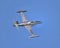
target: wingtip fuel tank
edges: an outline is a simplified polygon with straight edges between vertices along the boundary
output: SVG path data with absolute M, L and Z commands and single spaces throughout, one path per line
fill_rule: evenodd
M 17 13 L 26 12 L 28 11 L 25 10 L 18 10 Z

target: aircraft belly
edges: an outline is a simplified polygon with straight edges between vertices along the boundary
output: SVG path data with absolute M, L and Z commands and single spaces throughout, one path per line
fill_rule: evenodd
M 18 25 L 21 26 L 30 26 L 31 24 L 31 26 L 35 24 L 33 23 L 22 23 Z

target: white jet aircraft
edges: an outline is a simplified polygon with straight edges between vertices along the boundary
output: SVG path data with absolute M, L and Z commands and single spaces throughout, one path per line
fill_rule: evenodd
M 28 36 L 31 38 L 38 37 L 38 35 L 34 34 L 32 30 L 32 26 L 37 24 L 41 24 L 41 21 L 28 21 L 25 16 L 24 13 L 24 12 L 28 12 L 25 10 L 20 10 L 22 11 L 17 11 L 17 13 L 20 13 L 22 18 L 22 23 L 20 23 L 17 21 L 15 21 L 14 25 L 16 28 L 20 26 L 24 27 L 23 26 L 31 33 L 31 36 Z

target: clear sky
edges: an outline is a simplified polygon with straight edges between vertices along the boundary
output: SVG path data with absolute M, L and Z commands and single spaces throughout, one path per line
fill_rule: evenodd
M 0 41 L 0 45 L 1 43 L 0 48 L 60 48 L 60 0 L 0 0 L 0 38 L 1 36 Z M 22 22 L 21 17 L 19 16 L 20 15 L 15 12 L 18 10 L 25 10 L 29 11 L 27 12 L 26 13 L 27 20 L 28 18 L 31 22 L 33 20 L 36 21 L 34 20 L 42 21 L 42 24 L 37 25 L 33 27 L 32 26 L 34 33 L 35 33 L 39 35 L 41 36 L 36 38 L 30 39 L 29 37 L 29 33 L 25 28 L 21 27 L 18 28 L 18 30 L 14 27 L 13 26 L 14 21 L 19 20 L 17 21 Z

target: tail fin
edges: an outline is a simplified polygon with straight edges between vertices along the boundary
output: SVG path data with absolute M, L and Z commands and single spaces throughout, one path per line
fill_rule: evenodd
M 17 21 L 14 22 L 17 24 L 19 24 L 19 22 Z
M 20 22 L 16 21 L 15 22 L 13 26 L 17 28 L 19 23 Z

